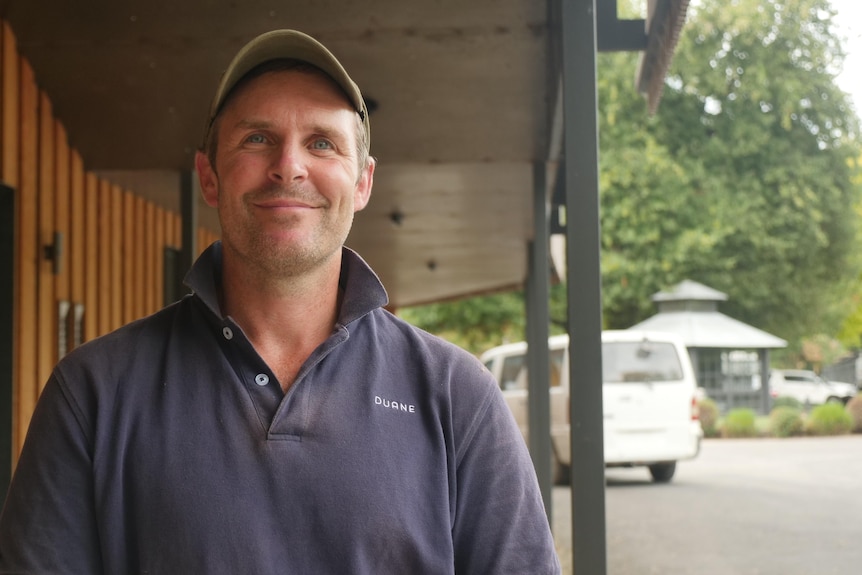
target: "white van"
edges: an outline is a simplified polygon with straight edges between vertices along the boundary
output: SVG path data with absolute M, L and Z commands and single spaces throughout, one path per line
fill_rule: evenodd
M 699 452 L 702 431 L 698 417 L 696 380 L 686 348 L 677 336 L 670 334 L 630 330 L 613 330 L 602 332 L 603 400 L 604 422 L 604 458 L 607 466 L 647 466 L 655 482 L 669 482 L 674 474 L 677 461 L 694 458 Z M 570 435 L 568 335 L 550 337 L 551 432 L 555 483 L 567 482 L 571 463 Z M 525 438 L 528 432 L 526 341 L 494 347 L 483 354 L 481 360 L 496 378 Z

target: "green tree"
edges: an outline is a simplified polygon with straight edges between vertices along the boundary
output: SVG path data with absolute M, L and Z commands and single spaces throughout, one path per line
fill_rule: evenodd
M 857 279 L 855 291 L 851 299 L 850 312 L 845 319 L 837 336 L 839 341 L 847 348 L 856 349 L 862 348 L 862 275 Z M 850 164 L 855 173 L 853 178 L 853 182 L 857 189 L 862 189 L 862 155 L 860 155 Z M 862 201 L 855 206 L 856 218 L 862 222 Z M 862 244 L 862 237 L 858 243 L 856 244 Z
M 844 55 L 831 21 L 834 15 L 827 0 L 703 0 L 690 9 L 657 115 L 649 116 L 644 99 L 632 88 L 639 55 L 631 53 L 607 53 L 599 55 L 600 164 L 603 311 L 606 328 L 625 328 L 655 313 L 649 296 L 688 277 L 729 294 L 722 311 L 785 338 L 800 348 L 804 337 L 818 334 L 835 335 L 849 311 L 862 307 L 858 251 L 860 186 L 857 170 L 859 121 L 833 78 Z M 523 337 L 523 296 L 477 298 L 405 312 L 419 325 L 448 337 L 472 350 Z M 551 307 L 556 326 L 565 326 L 564 286 L 554 286 Z M 862 320 L 844 322 L 847 338 L 860 337 Z
M 700 228 L 704 206 L 703 194 L 695 188 L 700 178 L 685 157 L 674 157 L 655 134 L 659 120 L 648 115 L 645 101 L 632 89 L 632 79 L 635 75 L 637 55 L 628 53 L 602 54 L 599 60 L 600 139 L 601 143 L 600 166 L 602 264 L 604 320 L 607 327 L 626 328 L 655 312 L 649 295 L 685 278 L 693 262 L 709 262 L 715 240 L 712 228 Z
M 525 304 L 523 291 L 514 291 L 473 297 L 453 301 L 406 308 L 399 311 L 400 316 L 411 323 L 440 336 L 477 355 L 502 343 L 525 340 Z M 550 288 L 550 333 L 563 333 L 566 329 L 565 285 L 557 284 Z
M 524 301 L 522 292 L 507 292 L 401 309 L 398 314 L 406 320 L 432 333 L 436 334 L 477 355 L 487 349 L 505 342 L 522 340 L 524 333 Z
M 858 219 L 853 212 L 860 191 L 852 183 L 847 159 L 858 154 L 858 122 L 845 96 L 834 83 L 834 73 L 842 52 L 833 30 L 831 8 L 826 0 L 735 0 L 703 0 L 693 10 L 684 29 L 658 114 L 646 119 L 643 103 L 632 101 L 629 89 L 635 66 L 633 54 L 604 54 L 599 64 L 602 158 L 603 283 L 606 321 L 610 327 L 626 327 L 652 313 L 649 295 L 687 277 L 729 293 L 726 313 L 792 340 L 813 332 L 836 333 L 859 265 L 854 256 Z

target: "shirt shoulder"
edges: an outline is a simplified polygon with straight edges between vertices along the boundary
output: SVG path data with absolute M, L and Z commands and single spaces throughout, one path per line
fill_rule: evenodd
M 201 334 L 204 318 L 193 310 L 193 297 L 187 297 L 153 314 L 129 323 L 113 331 L 84 343 L 70 352 L 57 363 L 52 374 L 66 394 L 83 399 L 87 396 L 115 393 L 116 387 L 124 382 L 133 381 L 151 371 L 165 355 L 167 347 L 172 346 L 186 334 Z

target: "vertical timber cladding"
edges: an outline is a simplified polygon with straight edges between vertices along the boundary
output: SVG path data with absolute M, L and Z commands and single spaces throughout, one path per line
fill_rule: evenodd
M 21 215 L 16 212 L 15 191 L 20 185 L 20 111 L 19 107 L 20 77 L 20 60 L 17 55 L 14 35 L 5 23 L 0 23 L 0 179 L 5 185 L 0 186 L 0 275 L 0 356 L 0 496 L 5 494 L 11 474 L 13 459 L 15 431 L 13 427 L 14 383 L 16 375 L 14 358 L 21 348 L 15 346 L 15 313 L 14 301 L 16 291 L 24 287 L 15 285 L 16 260 L 14 250 L 16 228 L 14 222 Z
M 71 314 L 70 333 L 71 339 L 70 348 L 75 347 L 84 341 L 83 319 L 85 311 L 86 235 L 85 204 L 86 200 L 85 187 L 85 176 L 82 157 L 76 150 L 70 150 L 71 157 L 70 182 L 70 224 L 69 235 L 70 289 Z
M 111 235 L 110 242 L 111 272 L 110 295 L 111 302 L 109 331 L 120 328 L 124 323 L 122 304 L 125 284 L 123 280 L 123 209 L 124 191 L 117 185 L 111 185 Z
M 54 207 L 56 203 L 55 170 L 55 126 L 52 105 L 46 94 L 40 91 L 39 104 L 39 144 L 38 148 L 39 176 L 38 195 L 39 227 L 37 238 L 38 275 L 37 338 L 37 378 L 40 391 L 48 379 L 57 359 L 57 330 L 55 294 L 56 286 L 53 275 L 53 262 L 46 257 L 45 248 L 54 244 Z
M 38 269 L 39 263 L 38 232 L 39 228 L 38 209 L 38 144 L 39 122 L 38 106 L 39 96 L 32 68 L 26 60 L 21 60 L 20 91 L 20 180 L 17 199 L 17 265 L 15 273 L 17 304 L 14 320 L 17 346 L 16 353 L 15 387 L 17 398 L 17 407 L 13 432 L 13 453 L 17 454 L 22 444 L 38 394 L 37 350 L 38 336 L 36 319 L 38 307 Z
M 133 320 L 136 312 L 131 291 L 136 282 L 134 245 L 135 233 L 135 197 L 131 193 L 121 192 L 122 216 L 123 222 L 121 227 L 122 237 L 122 278 L 121 285 L 126 286 L 126 290 L 121 290 L 122 302 L 121 323 L 125 324 Z
M 163 244 L 165 238 L 159 238 L 156 234 L 156 214 L 158 207 L 152 202 L 139 197 L 138 214 L 139 225 L 138 236 L 140 245 L 139 250 L 139 267 L 141 275 L 138 300 L 140 312 L 139 318 L 158 311 L 160 307 L 156 305 L 155 294 L 157 278 L 155 274 L 155 268 L 158 263 L 156 259 L 156 246 Z
M 2 146 L 2 155 L 0 155 L 0 167 L 2 179 L 6 184 L 14 189 L 19 186 L 19 140 L 20 134 L 19 130 L 20 122 L 19 110 L 20 100 L 20 58 L 17 53 L 16 40 L 11 28 L 4 22 L 0 26 L 0 68 L 2 68 L 2 106 L 1 110 L 2 132 L 0 139 Z
M 95 174 L 85 173 L 84 202 L 85 237 L 84 244 L 84 295 L 83 340 L 87 341 L 95 338 L 99 333 L 98 317 L 99 269 L 99 181 Z
M 106 181 L 98 181 L 98 236 L 97 240 L 98 282 L 98 306 L 96 334 L 104 334 L 111 330 L 111 269 L 112 259 L 110 254 L 112 242 L 111 231 L 111 208 L 112 204 L 111 185 Z
M 151 264 L 153 267 L 152 272 L 147 275 L 153 279 L 150 283 L 150 287 L 151 293 L 150 298 L 151 302 L 150 309 L 156 310 L 162 307 L 166 302 L 163 301 L 164 267 L 162 260 L 162 255 L 164 250 L 164 246 L 168 244 L 167 229 L 166 222 L 167 212 L 153 205 L 153 217 L 154 221 L 152 227 L 156 238 L 154 242 L 147 242 L 152 247 Z M 149 222 L 148 229 L 150 229 Z
M 54 144 L 53 149 L 54 167 L 54 224 L 52 229 L 45 230 L 46 245 L 52 245 L 53 256 L 50 262 L 50 268 L 54 281 L 53 323 L 56 334 L 57 349 L 55 359 L 58 360 L 68 352 L 70 337 L 69 331 L 70 297 L 70 267 L 74 267 L 77 263 L 72 261 L 69 253 L 70 239 L 70 161 L 68 141 L 65 128 L 53 117 Z
M 39 394 L 60 356 L 75 346 L 110 331 L 133 319 L 155 312 L 164 305 L 164 247 L 181 247 L 181 217 L 90 173 L 59 119 L 55 118 L 50 97 L 40 90 L 31 64 L 18 54 L 14 32 L 0 19 L 0 180 L 11 188 L 11 208 L 0 213 L 14 221 L 1 229 L 14 234 L 10 243 L 13 251 L 11 273 L 1 273 L 11 284 L 12 318 L 0 324 L 10 329 L 9 342 L 0 337 L 0 354 L 10 355 L 13 422 L 0 421 L 0 459 L 13 463 L 22 445 Z M 68 323 L 64 322 L 66 340 L 61 350 L 59 303 L 68 302 Z M 197 230 L 201 249 L 217 238 L 214 232 Z M 12 454 L 8 458 L 2 454 L 5 447 Z

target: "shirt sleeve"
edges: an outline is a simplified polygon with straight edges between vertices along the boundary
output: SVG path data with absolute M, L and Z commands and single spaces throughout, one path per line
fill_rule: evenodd
M 0 573 L 30 573 L 47 574 L 74 573 L 101 574 L 102 570 L 95 514 L 92 451 L 82 414 L 54 375 L 47 384 L 37 404 L 0 519 Z
M 483 573 L 551 575 L 560 573 L 561 569 L 531 458 L 513 417 L 496 385 L 488 391 L 484 408 L 476 413 L 469 431 L 456 455 L 457 475 L 456 517 L 453 532 L 455 549 L 456 571 L 458 575 Z

